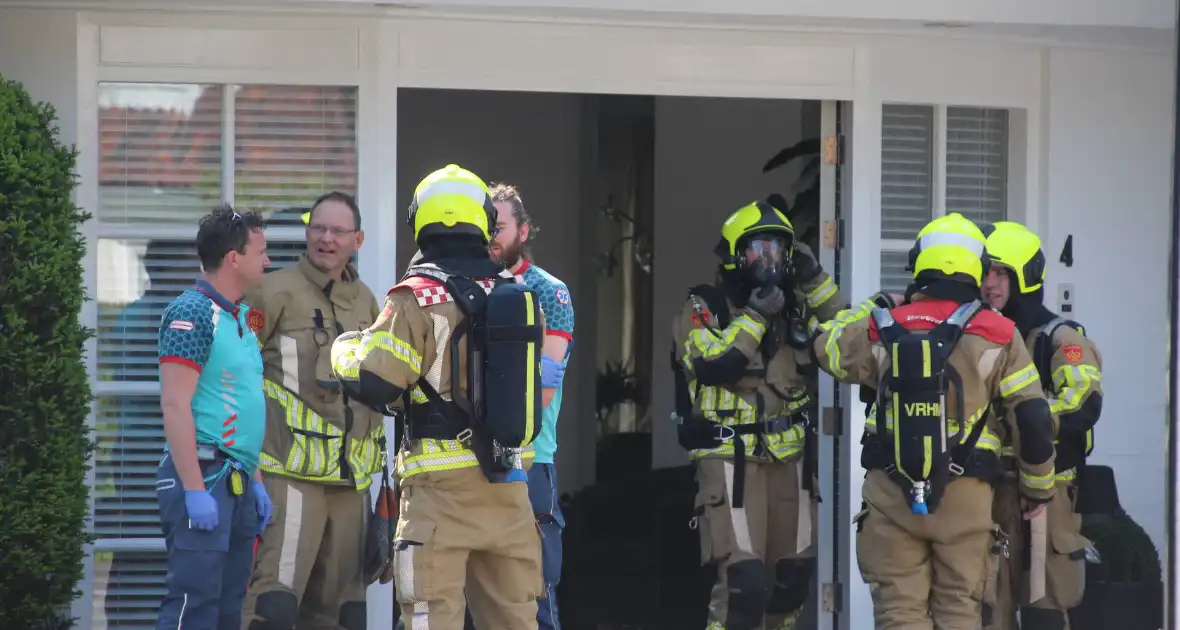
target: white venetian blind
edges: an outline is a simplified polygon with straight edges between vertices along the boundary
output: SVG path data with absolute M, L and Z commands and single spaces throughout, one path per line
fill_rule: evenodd
M 263 211 L 271 226 L 301 225 L 300 216 L 315 198 L 326 192 L 339 191 L 356 195 L 357 161 L 356 135 L 357 91 L 350 87 L 285 86 L 251 85 L 240 87 L 235 96 L 235 195 L 238 206 Z
M 923 225 L 931 219 L 934 202 L 933 172 L 934 156 L 934 110 L 933 106 L 887 104 L 883 106 L 881 172 L 881 238 L 886 239 L 899 239 L 912 240 Z
M 946 208 L 948 212 L 958 212 L 980 224 L 1005 220 L 1007 213 L 1008 179 L 1008 114 L 1007 110 L 966 107 L 948 107 L 946 129 Z
M 194 245 L 197 220 L 221 201 L 222 183 L 233 175 L 237 208 L 261 210 L 271 222 L 266 236 L 272 271 L 293 264 L 305 249 L 302 231 L 282 228 L 301 225 L 298 217 L 320 193 L 332 190 L 356 193 L 356 88 L 115 84 L 99 84 L 100 168 L 97 253 L 98 351 L 95 390 L 97 397 L 94 503 L 96 536 L 93 630 L 153 629 L 167 574 L 155 492 L 155 475 L 164 445 L 158 381 L 157 338 L 160 319 L 167 304 L 195 282 L 201 271 Z M 234 90 L 232 129 L 227 129 L 230 113 L 222 108 L 224 90 Z M 233 164 L 223 162 L 229 153 L 222 143 L 223 131 L 233 137 Z
M 99 205 L 96 215 L 102 224 L 137 224 L 195 226 L 196 221 L 220 200 L 223 86 L 214 85 L 103 83 L 98 88 L 99 110 Z
M 912 273 L 905 270 L 908 260 L 908 252 L 883 250 L 881 254 L 880 287 L 884 291 L 904 293 L 907 286 L 912 280 Z

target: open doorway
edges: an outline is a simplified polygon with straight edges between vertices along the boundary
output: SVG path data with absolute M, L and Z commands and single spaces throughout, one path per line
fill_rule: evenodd
M 801 238 L 819 253 L 820 219 L 821 105 L 819 101 L 414 89 L 398 90 L 398 213 L 405 211 L 416 183 L 431 170 L 457 162 L 489 181 L 515 184 L 539 230 L 531 241 L 531 260 L 568 284 L 576 313 L 573 352 L 565 383 L 556 460 L 566 513 L 565 560 L 559 599 L 565 628 L 703 628 L 712 571 L 701 567 L 698 534 L 689 528 L 695 484 L 692 468 L 667 424 L 672 400 L 672 380 L 667 362 L 671 323 L 691 285 L 712 281 L 718 261 L 713 253 L 724 217 L 745 204 L 777 193 Z M 399 221 L 397 269 L 404 269 L 415 249 L 410 231 Z

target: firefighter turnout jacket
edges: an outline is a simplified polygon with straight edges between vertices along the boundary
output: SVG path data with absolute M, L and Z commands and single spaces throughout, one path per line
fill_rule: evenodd
M 1093 341 L 1086 336 L 1080 324 L 1057 317 L 1048 323 L 1030 330 L 1025 340 L 1027 348 L 1039 372 L 1040 380 L 1051 410 L 1058 421 L 1056 475 L 1058 481 L 1073 481 L 1076 476 L 1076 469 L 1094 449 L 1093 430 L 1101 413 L 1103 395 L 1101 385 L 1102 356 Z M 1012 449 L 1007 448 L 1004 455 L 1013 455 Z
M 470 431 L 464 426 L 455 426 L 447 432 L 448 419 L 454 416 L 445 406 L 452 404 L 455 389 L 467 390 L 467 336 L 460 337 L 458 351 L 452 351 L 452 336 L 466 317 L 443 283 L 428 277 L 410 276 L 390 290 L 375 324 L 362 332 L 348 333 L 337 339 L 333 347 L 333 367 L 348 388 L 370 405 L 385 405 L 406 411 L 405 440 L 397 458 L 397 478 L 403 482 L 423 473 L 456 470 L 481 466 L 470 446 Z M 493 288 L 494 278 L 476 280 L 487 293 Z M 501 276 L 516 281 L 506 270 Z M 528 460 L 529 448 L 524 455 Z
M 264 387 L 267 405 L 267 427 L 260 463 L 262 471 L 312 482 L 354 485 L 358 491 L 368 489 L 372 475 L 381 471 L 383 463 L 384 426 L 383 415 L 349 397 L 331 372 L 331 345 L 340 333 L 367 328 L 377 317 L 377 304 L 374 296 L 350 264 L 339 282 L 316 269 L 304 255 L 296 265 L 267 274 L 261 289 L 244 299 L 251 306 L 247 324 L 257 333 L 264 361 Z
M 790 328 L 787 321 L 777 315 L 772 323 L 749 307 L 737 309 L 720 288 L 706 285 L 693 290 L 673 325 L 673 368 L 683 372 L 682 391 L 678 393 L 677 411 L 682 423 L 706 421 L 731 428 L 764 424 L 759 438 L 746 434 L 745 439 L 732 439 L 733 431 L 719 428 L 723 440 L 715 447 L 690 449 L 690 457 L 694 460 L 707 457 L 734 458 L 736 444 L 742 444 L 743 455 L 756 461 L 784 460 L 803 452 L 806 435 L 805 411 L 810 401 L 809 389 L 814 383 L 814 375 L 809 375 L 810 357 L 805 344 L 795 348 L 786 337 Z M 826 271 L 795 289 L 796 304 L 804 305 L 798 321 L 816 324 L 830 319 L 844 306 L 833 278 Z
M 1050 501 L 1054 491 L 1054 446 L 1055 424 L 1047 406 L 1035 366 L 1012 321 L 987 307 L 974 316 L 947 360 L 962 379 L 962 405 L 948 398 L 946 409 L 963 408 L 967 418 L 948 418 L 947 434 L 969 435 L 977 422 L 986 422 L 975 445 L 976 462 L 983 462 L 988 477 L 998 473 L 1001 441 L 1009 436 L 1014 452 L 1022 494 L 1033 501 Z M 877 305 L 874 298 L 838 314 L 834 320 L 823 325 L 812 345 L 819 366 L 838 380 L 876 389 L 889 359 L 871 312 Z M 913 302 L 891 309 L 892 319 L 911 332 L 928 331 L 947 319 L 960 305 L 954 301 L 929 298 L 918 293 Z M 880 427 L 872 417 L 866 423 L 866 439 L 862 462 L 868 469 L 888 469 L 893 460 L 892 447 L 876 456 L 874 447 L 875 439 L 888 448 L 893 441 L 877 439 L 893 432 L 891 426 Z M 1008 414 L 1012 422 L 999 420 Z

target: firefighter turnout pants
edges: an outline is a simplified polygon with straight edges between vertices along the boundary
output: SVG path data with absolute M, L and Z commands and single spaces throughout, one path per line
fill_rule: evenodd
M 857 560 L 862 577 L 870 587 L 876 630 L 976 630 L 980 621 L 982 602 L 994 567 L 992 506 L 993 490 L 987 482 L 971 477 L 958 478 L 947 485 L 935 514 L 913 515 L 902 488 L 881 470 L 871 470 L 866 476 L 862 491 L 862 509 L 855 517 Z
M 802 458 L 797 456 L 784 461 L 746 461 L 742 507 L 732 508 L 735 461 L 729 459 L 705 458 L 697 461 L 698 489 L 695 522 L 700 534 L 702 564 L 716 563 L 718 571 L 709 606 L 709 630 L 775 630 L 781 627 L 791 628 L 808 597 L 814 574 L 817 508 L 814 498 L 801 489 Z
M 1008 534 L 1010 554 L 1007 559 L 1001 558 L 997 579 L 996 597 L 990 619 L 985 616 L 985 630 L 1065 630 L 1070 627 L 1066 611 L 1080 604 L 1085 588 L 1085 550 L 1091 543 L 1081 535 L 1081 515 L 1076 513 L 1076 486 L 1070 481 L 1057 481 L 1053 500 L 1045 507 L 1047 537 L 1043 558 L 1029 558 L 1027 522 L 1021 516 L 1018 484 L 1015 477 L 1009 475 L 998 485 L 993 511 L 995 522 Z M 1029 604 L 1029 577 L 1035 574 L 1034 567 L 1044 575 L 1044 596 Z
M 406 629 L 462 630 L 467 606 L 477 627 L 500 630 L 535 630 L 537 626 L 537 598 L 546 593 L 542 573 L 541 540 L 525 482 L 490 483 L 479 468 L 419 473 L 402 479 L 400 511 L 395 540 L 395 583 L 402 624 Z
M 247 596 L 242 630 L 365 630 L 367 621 L 363 567 L 365 532 L 370 512 L 368 492 L 358 492 L 355 487 L 307 482 L 268 473 L 263 481 L 274 504 L 271 522 L 258 545 L 252 582 Z

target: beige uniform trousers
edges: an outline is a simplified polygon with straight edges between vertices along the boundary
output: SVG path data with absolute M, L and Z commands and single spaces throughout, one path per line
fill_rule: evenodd
M 405 629 L 463 630 L 465 611 L 469 605 L 476 627 L 500 630 L 537 629 L 537 598 L 544 594 L 541 560 L 541 540 L 528 495 L 527 483 L 490 483 L 478 467 L 457 470 L 422 473 L 403 479 L 395 551 L 397 597 Z
M 855 519 L 857 560 L 862 577 L 869 586 L 874 608 L 875 629 L 883 630 L 976 630 L 980 622 L 981 605 L 994 562 L 991 509 L 993 492 L 989 484 L 976 478 L 963 477 L 949 483 L 934 515 L 914 515 L 901 487 L 879 469 L 867 473 L 862 491 L 863 507 Z
M 733 508 L 732 495 L 734 462 L 728 459 L 705 458 L 698 461 L 697 527 L 700 533 L 702 563 L 717 562 L 718 574 L 711 596 L 709 630 L 723 627 L 731 613 L 731 606 L 758 606 L 758 610 L 749 610 L 744 617 L 764 615 L 762 628 L 775 629 L 795 616 L 808 596 L 814 572 L 805 573 L 808 563 L 789 562 L 815 558 L 817 507 L 813 496 L 801 502 L 801 456 L 783 461 L 746 461 L 743 507 Z M 765 598 L 759 603 L 744 599 L 731 591 L 741 591 L 741 585 L 730 584 L 731 568 L 740 563 L 760 572 L 760 582 L 753 576 L 742 575 L 741 579 L 758 582 L 765 590 Z M 784 602 L 791 602 L 787 607 L 794 610 L 781 610 Z
M 279 625 L 295 616 L 297 630 L 346 630 L 363 629 L 366 592 L 363 570 L 365 531 L 370 513 L 368 492 L 358 492 L 354 487 L 314 483 L 266 473 L 263 481 L 274 506 L 271 523 L 266 529 L 256 554 L 254 570 L 244 607 L 242 630 L 250 630 L 253 621 L 269 620 Z M 268 627 L 261 623 L 254 627 Z
M 1015 478 L 1009 475 L 1005 477 L 997 489 L 993 512 L 995 522 L 1009 535 L 1009 558 L 1000 562 L 997 582 L 996 597 L 990 622 L 984 626 L 988 630 L 1014 630 L 1019 627 L 1017 620 L 1018 609 L 1023 606 L 1053 610 L 1066 611 L 1079 605 L 1084 594 L 1085 580 L 1084 553 L 1090 542 L 1081 535 L 1081 515 L 1074 512 L 1076 505 L 1076 486 L 1069 482 L 1057 482 L 1054 499 L 1045 507 L 1047 536 L 1045 556 L 1042 560 L 1044 568 L 1044 597 L 1028 604 L 1029 591 L 1028 586 L 1029 569 L 1025 568 L 1026 560 L 1025 524 L 1020 511 L 1019 489 Z M 1065 628 L 1069 628 L 1068 616 L 1065 616 Z

